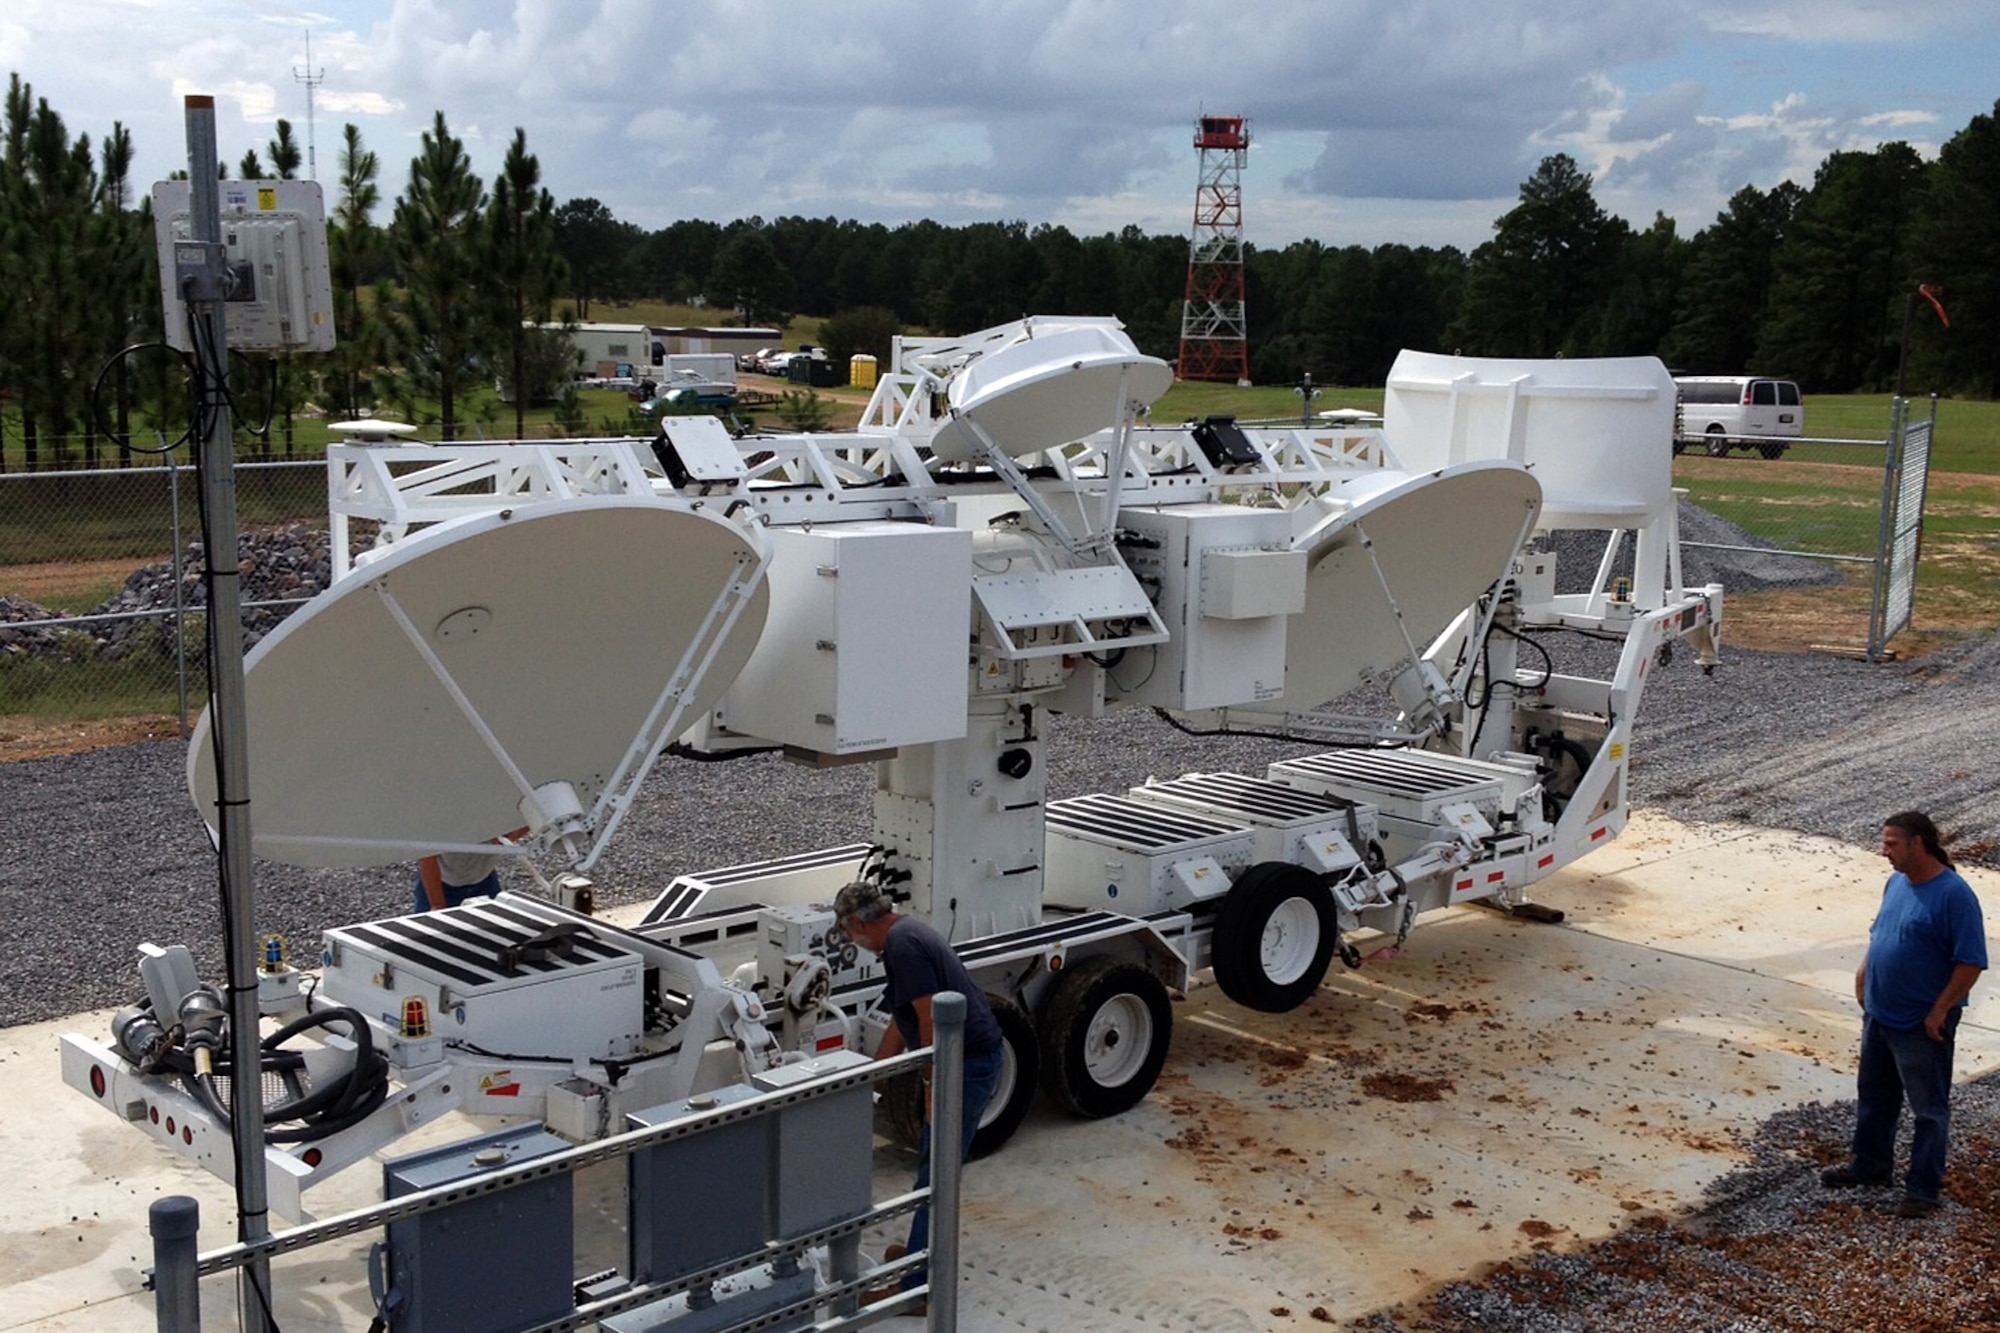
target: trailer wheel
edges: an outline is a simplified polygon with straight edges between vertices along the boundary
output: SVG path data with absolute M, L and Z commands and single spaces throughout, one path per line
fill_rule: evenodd
M 1079 962 L 1062 974 L 1042 1010 L 1039 1027 L 1043 1053 L 1042 1084 L 1054 1099 L 1076 1114 L 1097 1119 L 1119 1114 L 1140 1102 L 1153 1087 L 1163 1065 L 1171 1039 L 1172 1011 L 1165 984 L 1144 967 L 1104 955 Z
M 1705 450 L 1708 456 L 1719 458 L 1726 457 L 1730 451 L 1731 443 L 1723 427 L 1719 424 L 1714 424 L 1708 427 L 1705 437 Z
M 988 994 L 988 1000 L 1001 1029 L 1003 1040 L 1003 1058 L 999 1081 L 984 1111 L 970 1149 L 970 1157 L 976 1159 L 996 1151 L 1011 1138 L 1031 1110 L 1038 1085 L 1040 1055 L 1036 1032 L 1026 1013 L 1011 1000 Z
M 1033 1105 L 1040 1065 L 1039 1050 L 1034 1028 L 1024 1011 L 1012 1001 L 989 993 L 986 997 L 1002 1031 L 1003 1059 L 1000 1080 L 982 1116 L 969 1153 L 975 1159 L 996 1151 L 1013 1136 Z M 913 1073 L 883 1082 L 880 1104 L 881 1129 L 891 1141 L 914 1153 L 920 1146 L 926 1108 L 921 1076 Z
M 1251 867 L 1229 890 L 1217 911 L 1212 940 L 1213 972 L 1224 993 L 1238 1004 L 1267 1013 L 1286 1013 L 1304 1002 L 1319 988 L 1331 961 L 1338 933 L 1337 916 L 1330 891 L 1319 879 L 1300 867 L 1280 862 L 1265 862 Z

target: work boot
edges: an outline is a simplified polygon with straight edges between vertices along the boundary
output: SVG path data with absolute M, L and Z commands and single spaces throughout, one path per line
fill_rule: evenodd
M 1889 1184 L 1891 1177 L 1886 1173 L 1879 1175 L 1863 1175 L 1851 1163 L 1825 1169 L 1819 1174 L 1822 1187 L 1838 1189 L 1860 1187 L 1877 1187 Z
M 1908 1219 L 1919 1219 L 1931 1216 L 1941 1208 L 1941 1201 L 1913 1196 L 1905 1196 L 1892 1210 L 1896 1217 Z

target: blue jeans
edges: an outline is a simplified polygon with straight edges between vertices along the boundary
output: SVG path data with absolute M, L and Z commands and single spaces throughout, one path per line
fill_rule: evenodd
M 497 869 L 475 884 L 462 886 L 444 885 L 447 906 L 460 906 L 469 898 L 483 896 L 496 896 L 503 890 L 499 874 Z M 416 879 L 414 890 L 414 911 L 419 912 L 430 911 L 432 907 L 420 872 Z
M 960 1149 L 960 1162 L 968 1155 L 982 1116 L 997 1087 L 1003 1064 L 1003 1049 L 997 1048 L 992 1052 L 978 1056 L 969 1056 L 965 1059 L 962 1130 Z M 927 1205 L 918 1208 L 913 1215 L 906 1251 L 913 1254 L 928 1246 L 929 1217 Z M 919 1147 L 919 1166 L 913 1188 L 920 1190 L 929 1187 L 931 1159 L 931 1127 L 927 1117 Z M 906 1275 L 901 1284 L 905 1291 L 922 1284 L 926 1280 L 923 1270 Z
M 1858 1110 L 1853 1145 L 1853 1168 L 1860 1175 L 1887 1179 L 1893 1172 L 1895 1135 L 1905 1099 L 1914 1117 L 1914 1135 L 1904 1192 L 1911 1197 L 1932 1201 L 1940 1199 L 1947 1157 L 1955 1032 L 1962 1010 L 1954 1010 L 1946 1024 L 1944 1041 L 1933 1041 L 1923 1029 L 1893 1029 L 1870 1017 L 1864 1020 L 1857 1086 Z

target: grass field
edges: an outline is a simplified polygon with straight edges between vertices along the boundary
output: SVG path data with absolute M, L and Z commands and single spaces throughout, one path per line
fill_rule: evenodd
M 1690 452 L 1675 459 L 1674 477 L 1694 502 L 1782 548 L 1838 555 L 1874 554 L 1882 495 L 1882 446 L 1890 427 L 1890 399 L 1878 394 L 1808 399 L 1808 438 L 1777 461 L 1739 452 L 1721 460 Z M 88 610 L 112 594 L 132 568 L 167 556 L 168 490 L 123 470 L 33 483 L 32 494 L 0 476 L 0 591 L 70 614 Z M 1911 652 L 2000 624 L 2000 404 L 1949 399 L 1939 404 L 1914 630 L 1897 644 Z M 1869 591 L 1863 570 L 1854 566 L 1845 582 L 1808 591 L 1757 592 L 1731 599 L 1732 637 L 1774 647 L 1808 647 L 1825 640 L 1827 623 L 1865 626 Z M 1215 415 L 1275 423 L 1298 420 L 1303 404 L 1291 387 L 1179 383 L 1152 407 L 1151 420 L 1162 423 Z M 324 483 L 318 472 L 251 472 L 238 483 L 238 503 L 244 526 L 324 521 Z M 145 665 L 108 669 L 92 703 L 115 712 L 140 696 L 157 702 L 164 682 Z M 512 434 L 512 411 L 491 394 L 473 396 L 461 438 L 502 438 Z M 597 307 L 592 317 L 613 322 L 702 323 L 714 312 L 663 306 Z M 621 433 L 630 401 L 617 390 L 584 390 L 590 433 Z M 1310 410 L 1382 409 L 1381 389 L 1323 389 Z M 868 399 L 864 389 L 819 390 L 833 411 L 832 430 L 852 429 Z M 299 417 L 293 426 L 297 457 L 319 458 L 332 436 L 322 418 Z M 24 697 L 54 696 L 54 682 L 16 675 L 0 693 L 0 713 L 16 712 Z M 788 347 L 816 340 L 818 319 L 800 318 L 785 331 Z M 553 410 L 545 407 L 529 413 L 529 435 L 553 435 Z M 0 413 L 13 469 L 19 466 L 19 422 Z M 193 523 L 193 479 L 183 476 L 179 500 L 184 526 Z M 789 386 L 748 375 L 744 387 L 777 392 Z

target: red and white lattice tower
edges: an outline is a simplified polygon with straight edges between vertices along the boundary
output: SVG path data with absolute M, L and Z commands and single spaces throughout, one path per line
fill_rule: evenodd
M 1250 141 L 1244 117 L 1201 116 L 1196 123 L 1194 141 L 1200 164 L 1177 372 L 1178 379 L 1248 383 L 1248 366 L 1243 255 L 1241 175 Z

